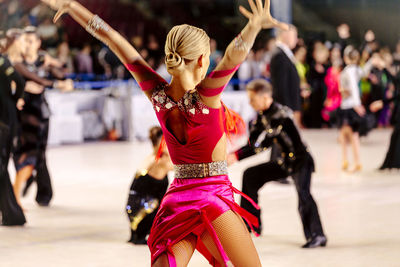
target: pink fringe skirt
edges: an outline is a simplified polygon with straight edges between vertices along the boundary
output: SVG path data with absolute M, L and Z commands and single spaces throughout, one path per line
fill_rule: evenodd
M 210 254 L 201 241 L 200 236 L 204 231 L 208 231 L 212 237 L 227 266 L 229 259 L 224 251 L 211 222 L 227 211 L 232 210 L 241 216 L 249 225 L 258 227 L 258 222 L 257 218 L 239 206 L 234 200 L 234 193 L 240 194 L 247 199 L 256 207 L 259 208 L 250 198 L 232 186 L 227 175 L 222 175 L 205 178 L 181 179 L 175 179 L 162 200 L 159 210 L 153 223 L 148 242 L 151 253 L 151 260 L 152 265 L 163 252 L 167 254 L 170 267 L 176 267 L 176 263 L 171 248 L 175 244 L 184 239 L 190 234 L 194 234 L 198 237 L 197 242 L 196 249 L 206 257 L 210 264 L 214 266 L 217 262 L 215 258 Z

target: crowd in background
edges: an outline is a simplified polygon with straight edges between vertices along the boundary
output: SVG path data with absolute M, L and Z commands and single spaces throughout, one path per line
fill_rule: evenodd
M 394 94 L 398 94 L 399 86 L 398 82 L 400 73 L 400 40 L 393 52 L 388 46 L 380 44 L 372 30 L 368 30 L 365 34 L 365 39 L 360 46 L 351 42 L 350 27 L 346 24 L 337 26 L 338 37 L 335 41 L 307 40 L 299 39 L 297 46 L 293 49 L 294 61 L 301 81 L 302 113 L 302 121 L 305 127 L 312 128 L 330 127 L 335 126 L 335 112 L 340 107 L 342 95 L 340 81 L 340 74 L 346 65 L 344 59 L 345 49 L 352 47 L 361 54 L 357 64 L 362 68 L 373 56 L 379 59 L 372 69 L 368 76 L 362 79 L 359 85 L 361 92 L 361 100 L 368 114 L 370 104 L 376 100 L 383 100 L 392 98 Z M 245 81 L 260 77 L 270 78 L 270 63 L 275 50 L 275 39 L 271 38 L 267 42 L 251 51 L 248 58 L 241 66 L 238 71 L 239 79 Z M 366 116 L 366 124 L 374 124 L 368 127 L 378 126 L 383 127 L 390 125 L 391 112 L 392 106 L 388 104 L 383 110 L 370 116 Z
M 368 114 L 368 105 L 376 100 L 391 98 L 396 92 L 400 66 L 400 40 L 394 50 L 376 40 L 374 32 L 370 29 L 365 33 L 365 37 L 361 44 L 352 43 L 351 30 L 347 24 L 343 24 L 337 27 L 338 36 L 336 40 L 329 41 L 323 40 L 310 40 L 300 39 L 294 51 L 295 61 L 301 83 L 302 111 L 302 118 L 303 126 L 309 128 L 336 127 L 335 112 L 340 106 L 341 100 L 340 73 L 345 66 L 343 58 L 345 48 L 349 45 L 353 45 L 360 53 L 359 65 L 363 66 L 375 54 L 381 58 L 382 63 L 375 66 L 367 77 L 362 79 L 360 86 L 362 102 Z M 36 30 L 42 41 L 42 49 L 62 63 L 64 72 L 70 77 L 76 80 L 95 80 L 126 79 L 130 78 L 129 74 L 114 54 L 106 47 L 97 42 L 83 42 L 80 47 L 70 47 L 67 35 L 62 20 L 54 25 L 52 21 L 53 13 L 43 5 L 39 4 L 26 12 L 21 11 L 19 1 L 0 0 L 0 29 L 23 28 L 29 25 L 36 25 Z M 266 41 L 256 43 L 245 62 L 240 67 L 235 77 L 237 81 L 233 87 L 236 90 L 243 90 L 246 82 L 256 78 L 270 78 L 270 62 L 275 50 L 276 44 L 276 39 L 272 36 Z M 150 65 L 166 79 L 170 79 L 164 64 L 162 41 L 154 35 L 133 35 L 129 39 Z M 370 121 L 365 122 L 373 127 L 389 127 L 393 104 L 387 104 L 381 111 L 368 117 Z M 222 56 L 222 52 L 217 48 L 217 40 L 211 39 L 211 59 L 210 70 L 215 67 Z

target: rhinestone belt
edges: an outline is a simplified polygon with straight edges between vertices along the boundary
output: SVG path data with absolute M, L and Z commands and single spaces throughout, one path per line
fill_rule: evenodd
M 203 178 L 213 176 L 223 175 L 227 174 L 227 162 L 225 161 L 217 161 L 215 162 L 208 163 L 192 164 L 184 164 L 174 165 L 175 177 L 178 178 Z

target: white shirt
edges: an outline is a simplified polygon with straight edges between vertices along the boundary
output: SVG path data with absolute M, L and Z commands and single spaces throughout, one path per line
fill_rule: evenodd
M 349 92 L 350 96 L 342 99 L 341 105 L 341 109 L 351 109 L 361 105 L 361 101 L 359 83 L 362 78 L 368 75 L 372 67 L 372 65 L 368 61 L 363 68 L 357 65 L 353 64 L 346 66 L 340 75 L 340 86 L 341 90 L 345 90 Z
M 285 44 L 279 41 L 277 41 L 276 46 L 280 48 L 286 55 L 294 64 L 296 63 L 296 59 L 291 49 Z

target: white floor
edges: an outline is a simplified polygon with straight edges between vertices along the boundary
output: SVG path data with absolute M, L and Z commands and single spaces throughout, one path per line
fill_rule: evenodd
M 357 174 L 349 174 L 340 171 L 340 150 L 336 142 L 337 132 L 329 130 L 321 131 L 304 131 L 304 138 L 308 143 L 316 160 L 317 171 L 313 178 L 313 194 L 318 204 L 322 221 L 329 240 L 326 248 L 307 250 L 299 248 L 305 242 L 297 209 L 297 200 L 294 187 L 275 183 L 268 184 L 261 191 L 261 204 L 263 211 L 264 232 L 262 237 L 254 238 L 263 266 L 400 266 L 400 172 L 378 172 L 377 168 L 383 160 L 389 142 L 390 130 L 378 130 L 362 141 L 362 161 L 364 168 L 362 172 Z M 102 266 L 106 267 L 149 266 L 150 256 L 147 246 L 134 246 L 126 243 L 129 234 L 128 223 L 124 210 L 128 190 L 137 165 L 150 148 L 149 144 L 137 143 L 97 143 L 78 146 L 67 146 L 50 148 L 48 152 L 48 164 L 52 175 L 55 194 L 50 208 L 41 208 L 34 203 L 35 188 L 32 188 L 28 196 L 23 200 L 28 224 L 24 227 L 0 227 L 0 267 L 21 267 L 46 266 L 57 267 L 72 266 L 81 267 Z M 230 175 L 234 185 L 240 189 L 241 174 L 246 167 L 266 159 L 267 154 L 262 154 L 230 167 Z M 195 255 L 188 266 L 207 266 L 207 262 L 199 254 Z

